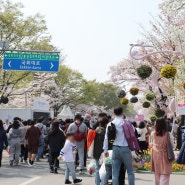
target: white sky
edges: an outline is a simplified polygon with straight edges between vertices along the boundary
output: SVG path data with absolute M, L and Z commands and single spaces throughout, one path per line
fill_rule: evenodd
M 129 48 L 129 43 L 134 43 L 141 38 L 139 33 L 141 30 L 139 25 L 140 23 L 149 29 L 149 21 L 151 18 L 150 14 L 155 15 L 159 12 L 158 5 L 162 0 L 11 0 L 14 2 L 22 2 L 25 7 L 24 11 L 26 15 L 34 14 L 38 12 L 44 15 L 46 20 L 49 31 L 53 39 L 53 44 L 62 49 L 64 49 L 64 51 L 67 56 L 65 64 L 83 73 L 86 78 L 91 80 L 96 79 L 99 81 L 105 81 L 109 78 L 107 74 L 109 67 L 116 64 L 121 61 L 121 59 L 128 56 Z

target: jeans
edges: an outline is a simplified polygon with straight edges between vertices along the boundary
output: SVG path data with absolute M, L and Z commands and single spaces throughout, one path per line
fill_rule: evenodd
M 109 180 L 112 174 L 112 166 L 110 165 L 105 165 L 106 171 L 106 175 L 102 183 L 102 185 L 107 185 L 108 184 L 108 180 Z
M 65 165 L 66 165 L 65 176 L 65 180 L 69 180 L 69 172 L 70 172 L 74 182 L 75 178 L 76 180 L 76 175 L 75 166 L 74 162 L 66 162 Z
M 80 141 L 76 142 L 77 149 L 78 151 L 79 161 L 79 165 L 80 169 L 84 169 L 84 146 L 85 148 L 84 144 L 84 140 L 82 141 Z
M 112 175 L 112 166 L 110 165 L 105 165 L 106 171 L 106 175 L 104 180 L 103 180 L 101 185 L 107 185 L 109 180 Z M 124 165 L 122 164 L 120 169 L 119 176 L 119 185 L 125 185 L 125 174 Z
M 124 164 L 122 164 L 120 169 L 119 180 L 119 185 L 125 185 L 125 174 L 126 172 Z
M 100 181 L 99 168 L 100 170 L 99 160 L 95 159 L 95 185 L 100 185 Z
M 44 143 L 44 138 L 40 138 L 40 142 L 41 146 L 38 147 L 38 151 L 37 155 L 36 160 L 38 160 L 43 156 L 45 148 Z
M 132 157 L 130 149 L 127 147 L 125 147 L 113 146 L 112 163 L 112 173 L 113 185 L 119 185 L 119 176 L 121 164 L 124 163 L 126 169 L 128 174 L 128 179 L 129 185 L 135 185 L 135 178 L 133 169 L 132 164 Z

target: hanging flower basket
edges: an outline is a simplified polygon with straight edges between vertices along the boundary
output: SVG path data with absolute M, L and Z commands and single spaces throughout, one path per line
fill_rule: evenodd
M 131 103 L 137 103 L 138 102 L 138 98 L 136 97 L 132 97 L 130 100 Z
M 124 90 L 120 90 L 118 94 L 118 98 L 124 98 L 126 96 L 126 92 Z
M 146 100 L 150 101 L 154 100 L 155 96 L 153 93 L 147 93 L 145 97 L 146 97 Z
M 165 78 L 169 79 L 174 78 L 177 72 L 177 70 L 174 66 L 170 65 L 166 65 L 164 66 L 163 66 L 160 72 L 160 75 Z
M 149 77 L 150 77 L 150 76 L 152 73 L 152 68 L 150 66 L 146 65 L 143 65 L 138 68 L 137 69 L 137 73 L 139 77 L 143 80 Z
M 126 105 L 130 102 L 129 101 L 127 98 L 122 98 L 120 101 L 121 104 Z
M 155 112 L 155 116 L 158 118 L 163 117 L 165 115 L 165 111 L 161 109 L 156 109 Z
M 143 107 L 145 108 L 149 108 L 150 107 L 150 103 L 146 101 L 146 102 L 143 103 Z
M 9 101 L 8 97 L 6 97 L 2 96 L 0 100 L 0 104 L 3 103 L 3 104 L 7 104 Z
M 133 87 L 130 89 L 130 93 L 134 96 L 138 94 L 139 90 L 138 88 Z
M 151 116 L 150 119 L 153 124 L 157 119 L 157 117 L 155 116 Z

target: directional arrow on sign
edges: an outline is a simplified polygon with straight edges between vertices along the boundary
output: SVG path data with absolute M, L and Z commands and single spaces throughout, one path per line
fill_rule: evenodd
M 11 61 L 10 62 L 9 60 L 8 65 L 11 69 Z
M 51 61 L 51 65 L 50 69 L 52 69 L 54 66 L 52 62 Z

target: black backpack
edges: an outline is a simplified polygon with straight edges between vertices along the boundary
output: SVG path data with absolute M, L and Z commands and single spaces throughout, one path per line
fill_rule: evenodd
M 116 137 L 116 128 L 115 124 L 111 122 L 111 124 L 112 125 L 108 126 L 108 150 L 112 150 L 112 148 L 114 141 Z

